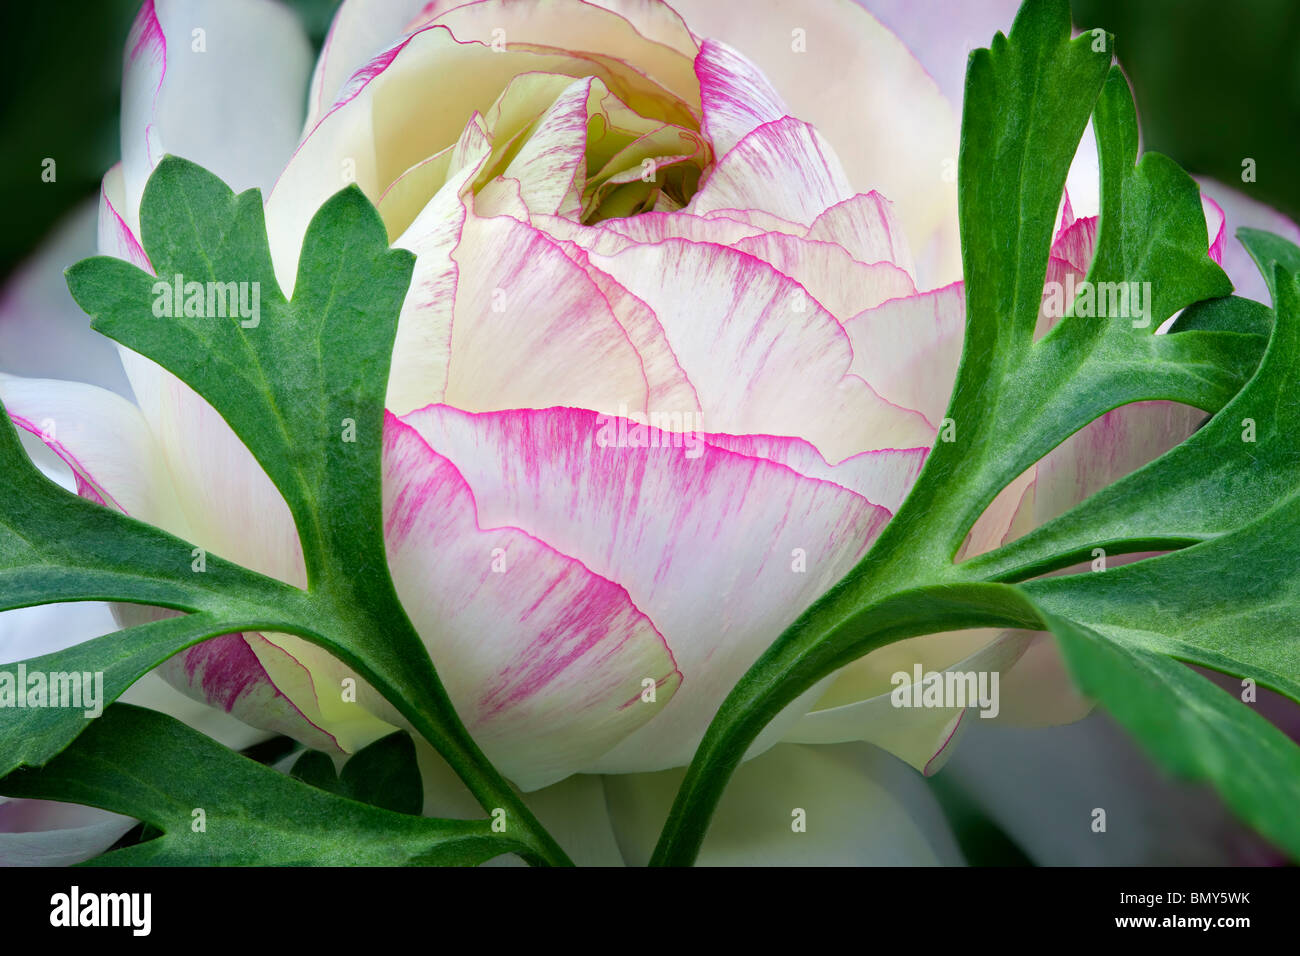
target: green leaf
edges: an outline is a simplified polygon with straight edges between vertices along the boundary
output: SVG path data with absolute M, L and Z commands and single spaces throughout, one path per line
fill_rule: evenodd
M 24 768 L 0 779 L 0 793 L 12 797 L 26 797 L 84 804 L 132 816 L 164 832 L 161 837 L 96 858 L 91 865 L 145 866 L 342 865 L 476 865 L 504 853 L 531 851 L 524 841 L 491 831 L 490 821 L 441 820 L 397 813 L 324 792 L 234 753 L 172 718 L 146 709 L 115 703 L 68 748 L 42 768 Z
M 1087 627 L 1047 614 L 1044 620 L 1055 634 L 1073 676 L 1084 693 L 1100 701 L 1167 769 L 1183 778 L 1208 781 L 1243 819 L 1298 860 L 1300 853 L 1300 747 L 1266 719 L 1178 661 L 1141 646 L 1115 641 Z
M 423 785 L 412 740 L 404 731 L 387 736 L 360 750 L 347 761 L 341 773 L 336 776 L 333 761 L 326 754 L 316 751 L 306 751 L 295 763 L 290 775 L 311 785 L 338 795 L 400 813 L 419 814 L 423 805 Z
M 1262 303 L 1235 296 L 1227 296 L 1203 300 L 1188 307 L 1176 318 L 1169 328 L 1170 333 L 1189 331 L 1209 331 L 1232 332 L 1256 338 L 1250 351 L 1257 352 L 1256 358 L 1262 357 L 1272 331 L 1273 317 L 1272 309 Z

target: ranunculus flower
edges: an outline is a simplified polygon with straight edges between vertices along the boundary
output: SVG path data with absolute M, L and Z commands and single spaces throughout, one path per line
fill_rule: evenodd
M 198 4 L 147 0 L 126 44 L 121 163 L 104 177 L 98 232 L 100 250 L 148 267 L 137 225 L 141 191 L 155 163 L 175 153 L 213 168 L 236 188 L 266 188 L 269 238 L 282 287 L 292 288 L 303 231 L 317 207 L 355 180 L 378 207 L 394 244 L 417 254 L 393 357 L 385 432 L 386 539 L 400 595 L 465 722 L 495 764 L 525 791 L 548 787 L 575 774 L 641 774 L 684 766 L 729 687 L 796 616 L 860 559 L 903 500 L 941 426 L 962 345 L 963 291 L 957 245 L 955 113 L 932 79 L 893 34 L 858 7 L 829 0 L 343 2 L 306 89 L 304 41 L 286 10 L 250 0 Z M 50 444 L 75 473 L 80 492 L 258 571 L 304 585 L 302 558 L 287 507 L 227 424 L 196 394 L 152 362 L 122 350 L 136 404 L 85 384 L 0 379 L 0 396 L 21 427 L 59 423 Z M 762 736 L 751 757 L 783 741 L 823 745 L 868 741 L 932 773 L 969 719 L 961 711 L 909 710 L 890 706 L 891 674 L 914 666 L 1002 670 L 1000 719 L 1016 722 L 1071 720 L 1087 710 L 1072 692 L 1052 644 L 1041 635 L 968 631 L 903 641 L 864 658 L 800 698 Z M 391 731 L 398 717 L 371 693 L 352 704 L 339 693 L 350 672 L 304 640 L 280 634 L 231 634 L 180 654 L 160 669 L 175 687 L 260 729 L 289 734 L 310 747 L 348 754 Z M 830 838 L 877 861 L 955 860 L 918 776 L 870 748 L 780 746 L 739 771 L 728 800 L 758 799 L 782 807 L 775 824 L 787 832 L 790 805 L 849 814 Z M 1061 511 L 1185 437 L 1200 416 L 1156 402 L 1111 412 L 1008 487 L 973 530 L 965 551 L 976 554 Z M 593 810 L 608 799 L 623 856 L 644 859 L 673 792 L 674 774 L 564 783 L 565 803 Z M 1078 216 L 1067 201 L 1048 277 L 1082 279 L 1095 239 L 1095 218 Z M 727 834 L 726 800 L 703 859 L 733 859 L 746 840 L 779 854 L 765 835 Z M 445 812 L 460 797 L 430 757 L 430 808 Z M 1223 250 L 1223 215 L 1207 202 L 1207 248 Z M 596 836 L 572 837 L 609 847 L 603 822 Z

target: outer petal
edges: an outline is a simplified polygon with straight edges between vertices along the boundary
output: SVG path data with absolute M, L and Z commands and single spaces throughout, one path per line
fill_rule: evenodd
M 723 794 L 697 862 L 706 866 L 865 866 L 959 865 L 963 860 L 941 811 L 919 776 L 881 750 L 860 744 L 817 747 L 784 744 L 740 766 Z M 678 769 L 659 773 L 605 777 L 605 787 L 614 828 L 626 861 L 631 865 L 646 865 L 684 773 Z M 806 830 L 795 829 L 800 810 Z
M 654 716 L 682 680 L 662 637 L 621 588 L 523 532 L 508 528 L 488 529 L 464 480 L 448 460 L 434 453 L 411 427 L 391 417 L 385 431 L 386 543 L 396 586 L 414 623 L 424 637 L 459 715 L 495 764 L 524 789 L 532 790 L 560 779 L 592 761 Z M 647 679 L 656 690 L 653 704 L 643 698 Z
M 588 775 L 574 775 L 550 786 L 523 794 L 522 799 L 578 866 L 623 866 L 623 859 L 614 836 L 601 777 Z M 426 743 L 416 740 L 417 754 L 425 788 L 424 815 L 444 818 L 465 819 L 482 819 L 483 810 L 451 768 Z M 510 855 L 491 861 L 490 865 L 525 865 L 520 857 Z
M 421 10 L 432 5 L 421 0 L 345 0 L 337 8 L 315 66 L 310 85 L 305 130 L 311 130 L 334 103 L 338 94 L 352 75 L 375 56 L 401 38 Z
M 230 0 L 198 7 L 175 0 L 145 0 L 128 37 L 123 85 L 122 140 L 126 208 L 120 211 L 132 230 L 137 226 L 140 200 L 148 175 L 166 152 L 182 156 L 210 169 L 237 190 L 269 186 L 292 150 L 301 124 L 303 95 L 310 67 L 310 48 L 298 19 L 287 7 L 253 0 Z
M 15 424 L 39 437 L 73 470 L 79 494 L 183 535 L 187 529 L 171 477 L 167 474 L 160 450 L 143 416 L 135 406 L 115 393 L 87 384 L 0 376 L 0 397 Z
M 158 524 L 166 530 L 183 536 L 201 548 L 298 587 L 305 587 L 306 579 L 299 541 L 287 506 L 256 460 L 212 406 L 181 381 L 135 353 L 123 349 L 123 358 L 142 412 L 161 452 L 160 458 L 172 478 L 184 520 L 183 525 Z
M 453 254 L 464 233 L 468 213 L 460 194 L 479 167 L 474 161 L 450 178 L 393 244 L 416 253 L 417 257 L 408 293 L 404 299 L 395 340 L 385 406 L 398 415 L 445 399 L 452 342 L 452 327 L 459 272 Z
M 962 659 L 940 668 L 946 672 L 999 674 L 999 687 L 991 693 L 990 708 L 965 707 L 914 708 L 896 706 L 892 689 L 854 702 L 810 711 L 785 737 L 790 742 L 823 744 L 861 740 L 883 748 L 929 776 L 941 768 L 952 753 L 958 734 L 974 721 L 997 718 L 1000 710 L 1000 683 L 1005 672 L 1010 670 L 1031 643 L 1032 632 L 1009 631 Z M 911 662 L 898 653 L 892 655 L 894 665 L 911 683 L 914 664 L 920 664 L 924 673 L 939 670 L 929 654 L 916 654 Z M 921 642 L 900 642 L 917 651 L 937 643 L 933 637 Z M 837 683 L 831 693 L 844 691 Z M 952 641 L 944 642 L 950 649 Z
M 37 434 L 71 468 L 79 494 L 193 541 L 205 536 L 201 545 L 226 556 L 242 552 L 244 563 L 297 572 L 297 550 L 263 551 L 275 542 L 259 537 L 258 520 L 245 529 L 230 511 L 256 512 L 257 491 L 272 514 L 262 516 L 274 524 L 273 503 L 281 501 L 272 487 L 269 498 L 255 478 L 261 473 L 245 449 L 225 473 L 201 475 L 215 507 L 231 521 L 223 530 L 201 520 L 191 523 L 173 482 L 168 460 L 138 408 L 115 394 L 81 383 L 29 380 L 0 375 L 0 395 L 16 424 Z M 252 725 L 289 734 L 319 749 L 332 749 L 335 743 L 285 698 L 241 635 L 229 635 L 187 649 L 161 665 L 158 672 L 184 693 Z M 115 606 L 116 627 L 107 618 L 84 639 L 165 616 L 173 612 L 131 606 Z M 252 482 L 252 497 L 240 499 L 240 486 L 222 484 L 241 469 Z M 49 652 L 57 648 L 15 639 L 24 656 Z M 83 616 L 103 606 L 65 608 L 62 627 L 67 627 L 72 614 Z M 175 461 L 186 461 L 183 448 L 172 448 Z M 184 436 L 194 443 L 201 437 L 196 433 Z M 177 560 L 189 561 L 188 552 Z
M 138 238 L 138 227 L 128 225 L 125 216 L 129 214 L 126 197 L 122 163 L 117 163 L 105 174 L 101 187 L 98 224 L 98 251 L 102 254 L 111 255 L 129 262 L 152 273 L 152 266 Z
M 517 526 L 627 589 L 635 605 L 649 615 L 669 643 L 683 677 L 683 688 L 650 724 L 633 734 L 590 769 L 621 772 L 685 764 L 725 692 L 792 619 L 855 563 L 883 524 L 888 513 L 837 486 L 799 476 L 783 466 L 706 445 L 694 434 L 686 447 L 628 447 L 635 423 L 568 409 L 474 415 L 435 406 L 406 417 L 435 451 L 453 461 L 474 493 L 481 526 Z M 769 743 L 800 713 L 774 723 Z
M 39 800 L 18 799 L 10 800 L 0 797 L 0 866 L 69 866 L 100 855 L 137 824 L 132 818 L 89 807 Z
M 598 290 L 639 355 L 647 384 L 647 408 L 651 410 L 680 410 L 683 415 L 698 415 L 700 411 L 699 397 L 674 353 L 659 319 L 651 308 L 608 275 L 591 265 L 589 257 L 580 247 L 570 242 L 561 242 L 560 247 L 571 260 L 581 267 Z
M 673 4 L 697 36 L 721 39 L 755 62 L 797 117 L 814 124 L 846 165 L 853 194 L 877 189 L 894 201 L 912 248 L 925 264 L 918 277 L 923 287 L 934 287 L 960 278 L 955 175 L 958 133 L 958 118 L 931 78 L 894 35 L 850 0 L 752 0 L 744 4 L 719 3 L 714 0 L 678 0 Z
M 832 465 L 808 441 L 763 435 L 738 436 L 710 433 L 708 437 L 709 442 L 742 454 L 783 464 L 802 475 L 831 482 L 858 494 L 892 513 L 900 507 L 918 476 L 929 451 L 928 447 L 877 450 L 864 452 Z
M 335 738 L 311 720 L 276 684 L 251 647 L 250 643 L 265 640 L 258 635 L 231 634 L 212 639 L 180 653 L 167 661 L 156 672 L 173 687 L 190 697 L 258 728 L 291 736 L 313 749 L 339 753 L 340 748 Z
M 127 387 L 112 341 L 90 329 L 88 319 L 69 294 L 64 269 L 95 253 L 95 202 L 87 201 L 68 214 L 28 260 L 20 264 L 5 284 L 0 299 L 0 371 L 37 377 L 76 378 L 125 394 Z

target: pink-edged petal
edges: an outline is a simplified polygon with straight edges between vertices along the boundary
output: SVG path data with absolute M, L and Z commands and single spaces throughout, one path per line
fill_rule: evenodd
M 702 128 L 718 156 L 724 155 L 758 127 L 789 115 L 790 110 L 759 69 L 736 50 L 715 40 L 705 39 L 693 64 L 699 82 L 704 115 Z
M 746 209 L 724 208 L 710 211 L 703 216 L 708 219 L 728 220 L 749 225 L 761 232 L 776 232 L 803 237 L 807 235 L 809 227 L 780 217 L 760 209 Z
M 768 233 L 741 240 L 734 245 L 736 249 L 756 256 L 799 283 L 823 306 L 843 324 L 861 312 L 896 298 L 914 295 L 916 290 L 911 278 L 905 271 L 890 262 L 863 263 L 851 257 L 847 251 L 834 243 L 800 238 L 779 233 Z
M 1202 194 L 1202 205 L 1207 224 L 1209 243 L 1208 253 L 1211 259 L 1222 266 L 1226 240 L 1226 219 L 1224 211 L 1213 199 L 1206 195 Z
M 106 851 L 138 823 L 132 818 L 91 807 L 30 799 L 7 799 L 0 796 L 0 866 L 13 867 L 36 866 L 69 866 L 86 861 Z
M 149 174 L 166 153 L 182 156 L 210 169 L 238 191 L 251 187 L 267 188 L 292 151 L 302 123 L 304 91 L 311 66 L 309 44 L 298 18 L 287 7 L 255 0 L 229 0 L 200 7 L 176 0 L 145 0 L 127 39 L 122 99 L 122 150 L 126 208 L 120 211 L 132 230 L 137 226 L 140 199 Z
M 655 441 L 658 447 L 639 447 L 635 422 L 571 409 L 528 410 L 475 415 L 438 405 L 405 417 L 433 449 L 455 464 L 474 493 L 481 527 L 517 526 L 626 589 L 635 605 L 650 617 L 669 644 L 683 678 L 682 688 L 660 714 L 588 769 L 620 773 L 685 764 L 725 693 L 795 616 L 855 564 L 888 518 L 888 512 L 834 484 L 804 477 L 777 463 L 730 452 L 689 434 Z M 761 750 L 803 712 L 794 706 L 759 744 Z
M 881 750 L 860 743 L 818 747 L 784 744 L 740 766 L 727 785 L 702 846 L 697 863 L 704 866 L 883 866 L 960 865 L 963 859 L 940 807 L 920 776 Z M 609 777 L 604 780 L 610 815 L 627 864 L 641 866 L 647 864 L 684 774 L 681 770 Z
M 1062 229 L 1054 241 L 1050 257 L 1063 263 L 1076 273 L 1076 280 L 1081 280 L 1090 267 L 1095 253 L 1098 225 L 1098 217 L 1078 217 Z
M 863 452 L 832 465 L 806 440 L 762 435 L 733 435 L 710 433 L 707 438 L 710 443 L 751 457 L 762 458 L 782 464 L 805 476 L 831 482 L 858 494 L 892 513 L 900 507 L 918 476 L 929 451 L 928 447 L 885 449 Z
M 588 251 L 603 255 L 613 255 L 632 245 L 653 244 L 670 238 L 732 246 L 744 238 L 765 234 L 768 228 L 735 218 L 713 215 L 705 217 L 679 211 L 675 212 L 649 212 L 630 217 L 605 220 L 590 226 L 552 216 L 532 215 L 527 218 L 535 226 L 553 237 L 571 242 Z M 794 234 L 802 235 L 805 229 L 794 224 L 788 224 Z
M 275 687 L 301 715 L 301 721 L 310 724 L 308 740 L 325 738 L 333 743 L 321 748 L 331 752 L 354 753 L 399 728 L 401 720 L 393 709 L 369 684 L 358 678 L 353 670 L 317 646 L 295 636 L 274 633 L 244 634 L 248 647 Z
M 537 789 L 585 767 L 657 714 L 673 695 L 681 678 L 663 638 L 622 588 L 526 532 L 484 521 L 469 487 L 450 461 L 432 451 L 415 430 L 390 416 L 385 433 L 386 544 L 397 590 L 426 644 L 460 716 L 492 761 L 525 790 Z M 642 697 L 648 686 L 655 689 L 653 704 Z
M 694 50 L 674 26 L 670 8 L 651 14 L 656 22 L 646 29 L 685 48 L 688 52 L 642 34 L 634 18 L 624 16 L 620 4 L 598 5 L 580 0 L 530 0 L 525 4 L 508 0 L 478 0 L 445 11 L 429 22 L 449 28 L 458 39 L 492 42 L 496 36 L 502 36 L 507 47 L 549 48 L 593 55 L 626 64 L 667 89 L 698 114 L 700 108 L 699 91 L 693 68 Z M 650 13 L 653 8 L 644 4 L 628 13 Z
M 568 257 L 583 270 L 602 295 L 640 357 L 647 383 L 647 409 L 652 410 L 675 410 L 683 414 L 697 414 L 701 412 L 699 397 L 678 360 L 656 315 L 650 307 L 605 273 L 592 266 L 586 252 L 574 243 L 565 241 L 557 243 Z
M 1066 219 L 1073 214 L 1068 196 L 1063 200 L 1061 226 L 1054 241 L 1048 263 L 1044 288 L 1044 295 L 1035 329 L 1035 340 L 1041 338 L 1059 322 L 1072 303 L 1065 299 L 1071 289 L 1080 289 L 1093 260 L 1098 232 L 1099 218 L 1094 216 Z
M 139 409 L 115 393 L 83 383 L 21 378 L 0 374 L 0 397 L 14 424 L 38 437 L 72 469 L 79 494 L 144 521 L 161 526 L 183 536 L 188 529 L 171 476 L 167 473 L 159 447 Z
M 101 187 L 98 222 L 98 252 L 125 260 L 152 273 L 152 266 L 143 249 L 136 230 L 127 224 L 125 217 L 128 210 L 123 176 L 122 163 L 113 166 L 104 176 Z
M 604 92 L 603 87 L 597 87 L 594 78 L 588 77 L 572 81 L 550 106 L 504 171 L 503 176 L 518 181 L 521 199 L 529 211 L 575 219 L 581 211 L 583 185 L 586 174 L 587 130 L 593 106 L 599 108 L 598 100 Z
M 295 536 L 288 540 L 280 526 L 282 553 L 264 551 L 276 543 L 261 524 L 267 517 L 273 537 L 279 516 L 273 505 L 284 505 L 241 444 L 228 472 L 202 474 L 203 488 L 184 487 L 178 495 L 173 467 L 196 463 L 183 449 L 160 447 L 140 410 L 119 396 L 85 384 L 18 379 L 0 375 L 0 395 L 16 424 L 41 438 L 71 468 L 79 494 L 200 544 L 204 548 L 272 572 L 289 568 L 291 576 L 302 577 L 301 560 Z M 282 694 L 248 646 L 259 635 L 232 635 L 216 638 L 182 652 L 158 667 L 157 674 L 192 699 L 211 705 L 252 726 L 292 736 L 318 749 L 338 748 Z M 165 617 L 174 612 L 128 605 L 113 606 L 117 627 L 129 627 Z M 213 525 L 209 516 L 185 509 L 197 489 L 228 522 L 224 528 Z M 251 482 L 253 497 L 246 498 L 230 472 L 242 472 Z M 220 442 L 221 435 L 187 433 L 193 445 L 202 445 L 204 437 Z M 258 514 L 259 491 L 266 510 Z M 177 560 L 189 562 L 192 556 L 187 552 Z M 153 700 L 137 700 L 147 706 L 155 706 Z
M 212 639 L 175 655 L 157 669 L 157 673 L 173 687 L 191 698 L 218 709 L 247 724 L 269 731 L 290 736 L 313 749 L 336 753 L 341 752 L 335 738 L 310 721 L 304 714 L 277 686 L 250 646 L 250 642 L 264 640 L 258 635 L 231 634 Z
M 817 129 L 802 120 L 786 117 L 758 126 L 722 157 L 686 209 L 697 216 L 728 208 L 757 209 L 808 227 L 826 209 L 852 197 L 854 193 L 836 155 Z
M 1000 710 L 1001 682 L 1004 673 L 1013 667 L 1030 644 L 1033 632 L 1010 631 L 1000 634 L 973 653 L 945 666 L 935 666 L 933 652 L 922 655 L 895 652 L 889 656 L 895 672 L 907 675 L 902 687 L 891 682 L 891 688 L 873 696 L 832 707 L 820 707 L 804 716 L 784 737 L 789 742 L 817 744 L 838 743 L 860 740 L 883 748 L 927 775 L 937 772 L 952 754 L 956 740 L 970 722 L 995 718 Z M 910 701 L 910 686 L 918 663 L 923 673 L 998 674 L 999 687 L 994 689 L 991 676 L 985 678 L 990 701 L 969 702 L 966 706 L 934 707 L 899 706 L 895 694 L 902 694 L 904 701 Z M 919 641 L 903 642 L 911 648 L 924 647 Z M 986 631 L 972 631 L 983 639 Z
M 876 189 L 893 200 L 919 264 L 918 283 L 927 289 L 961 278 L 955 173 L 959 118 L 923 67 L 898 38 L 861 7 L 842 0 L 753 0 L 739 5 L 708 0 L 678 0 L 673 4 L 697 36 L 721 39 L 757 65 L 790 108 L 792 115 L 814 125 L 844 163 L 852 187 L 848 196 Z
M 681 365 L 697 391 L 707 431 L 807 437 L 829 460 L 838 461 L 867 449 L 929 446 L 934 433 L 919 413 L 883 401 L 866 382 L 849 372 L 854 353 L 843 327 L 798 284 L 754 256 L 721 246 L 670 239 L 651 245 L 632 246 L 613 256 L 592 255 L 592 262 L 653 308 Z
M 231 749 L 239 751 L 263 742 L 274 736 L 273 732 L 255 727 L 222 710 L 195 699 L 169 684 L 155 670 L 144 676 L 124 692 L 119 701 L 168 714 Z
M 955 379 L 964 337 L 964 286 L 959 282 L 934 291 L 892 300 L 854 316 L 844 326 L 854 349 L 853 371 L 868 381 L 883 398 L 903 407 L 917 409 L 931 425 L 938 427 L 946 411 Z
M 312 129 L 334 103 L 341 90 L 354 73 L 382 51 L 399 40 L 414 27 L 412 22 L 428 4 L 421 0 L 343 0 L 336 11 L 318 57 L 311 80 L 305 129 Z
M 813 222 L 806 235 L 806 239 L 831 242 L 842 247 L 856 260 L 868 263 L 891 262 L 914 278 L 915 270 L 912 254 L 891 202 L 875 191 L 864 194 L 859 194 L 826 210 Z
M 639 355 L 602 294 L 583 269 L 568 258 L 556 242 L 534 228 L 509 217 L 481 218 L 470 216 L 452 257 L 458 269 L 446 402 L 474 411 L 564 404 L 606 411 L 645 411 L 648 383 Z

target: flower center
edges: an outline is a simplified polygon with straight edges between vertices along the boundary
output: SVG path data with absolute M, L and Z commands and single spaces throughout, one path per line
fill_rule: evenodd
M 527 73 L 514 79 L 482 120 L 481 132 L 489 145 L 489 153 L 473 179 L 471 190 L 477 196 L 492 188 L 516 190 L 531 212 L 557 215 L 587 224 L 651 211 L 668 212 L 682 209 L 696 192 L 703 172 L 714 159 L 706 139 L 693 126 L 637 111 L 611 92 L 600 78 Z

